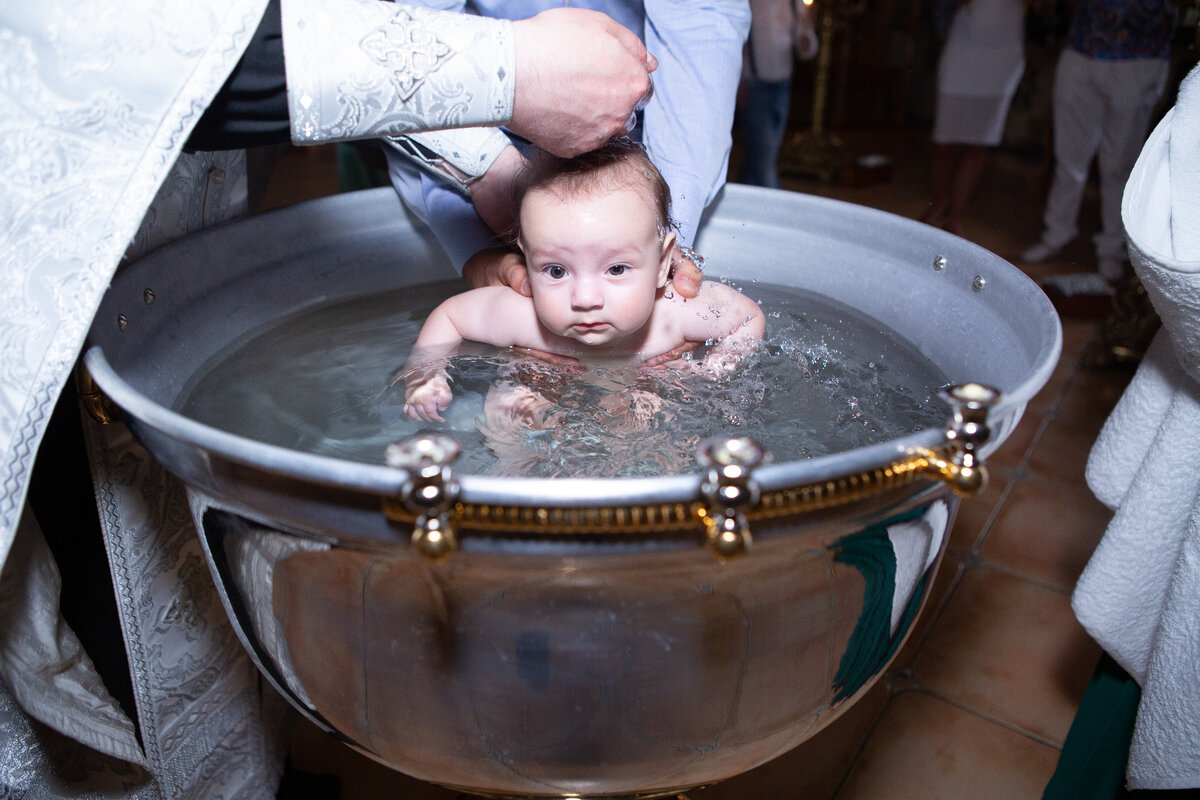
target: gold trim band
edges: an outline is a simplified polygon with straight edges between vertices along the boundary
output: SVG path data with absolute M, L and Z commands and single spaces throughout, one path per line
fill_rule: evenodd
M 487 532 L 546 535 L 551 534 L 575 535 L 592 533 L 649 534 L 695 528 L 703 532 L 709 511 L 703 501 L 640 505 L 567 508 L 484 504 L 456 502 L 451 509 L 455 527 Z M 973 494 L 982 489 L 986 478 L 982 465 L 964 467 L 957 464 L 958 447 L 950 446 L 937 451 L 918 451 L 908 457 L 876 469 L 782 490 L 763 492 L 758 503 L 744 512 L 749 522 L 805 513 L 861 500 L 924 478 L 942 480 L 957 494 Z M 384 498 L 384 512 L 391 521 L 402 524 L 413 524 L 417 517 L 399 498 Z

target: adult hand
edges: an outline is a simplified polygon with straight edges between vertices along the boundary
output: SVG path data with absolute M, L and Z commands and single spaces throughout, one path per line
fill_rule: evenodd
M 701 288 L 703 259 L 699 259 L 699 263 L 690 250 L 685 252 L 677 242 L 673 247 L 671 258 L 671 278 L 672 286 L 679 295 L 689 299 L 697 296 Z
M 512 119 L 507 127 L 548 152 L 565 158 L 594 149 L 625 129 L 633 109 L 651 89 L 650 72 L 657 68 L 657 62 L 637 36 L 601 12 L 575 8 L 554 8 L 513 24 L 516 50 L 516 81 Z
M 470 184 L 471 198 L 477 213 L 493 232 L 501 236 L 509 235 L 514 222 L 514 210 L 512 206 L 512 189 L 514 180 L 524 166 L 526 160 L 515 147 L 510 145 L 502 151 L 489 168 L 480 178 Z
M 507 286 L 526 296 L 531 296 L 525 262 L 522 253 L 507 248 L 495 247 L 478 252 L 465 263 L 463 269 L 463 277 L 472 288 L 493 285 Z

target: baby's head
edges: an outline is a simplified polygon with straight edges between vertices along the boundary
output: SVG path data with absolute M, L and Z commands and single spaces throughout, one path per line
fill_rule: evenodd
M 516 222 L 513 238 L 525 255 L 534 306 L 542 323 L 555 334 L 593 345 L 631 343 L 650 317 L 656 298 L 668 281 L 675 234 L 670 230 L 668 186 L 641 146 L 624 138 L 574 158 L 564 159 L 544 155 L 536 159 L 516 183 L 514 199 Z
M 522 230 L 522 208 L 525 198 L 532 192 L 549 191 L 565 201 L 583 194 L 603 194 L 619 189 L 629 189 L 642 193 L 648 209 L 654 216 L 664 238 L 673 226 L 669 217 L 670 191 L 665 180 L 641 144 L 625 137 L 611 139 L 599 148 L 571 158 L 560 158 L 538 150 L 515 182 L 513 206 L 517 213 L 511 240 L 520 245 Z

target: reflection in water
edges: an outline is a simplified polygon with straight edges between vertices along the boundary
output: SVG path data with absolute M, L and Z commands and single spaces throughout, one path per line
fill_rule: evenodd
M 713 380 L 694 374 L 686 360 L 653 369 L 593 367 L 574 373 L 509 352 L 475 346 L 452 358 L 448 366 L 455 398 L 439 427 L 465 446 L 458 467 L 461 473 L 539 476 L 626 476 L 670 474 L 695 470 L 695 443 L 711 435 L 746 435 L 766 443 L 777 461 L 802 459 L 884 441 L 942 423 L 946 410 L 933 396 L 945 377 L 913 348 L 879 323 L 839 304 L 792 288 L 755 283 L 741 288 L 760 302 L 768 318 L 767 339 L 734 375 Z M 461 284 L 443 283 L 317 307 L 282 320 L 233 347 L 193 381 L 181 410 L 193 418 L 247 437 L 295 449 L 381 464 L 386 445 L 431 427 L 403 415 L 403 383 L 392 383 L 428 311 Z

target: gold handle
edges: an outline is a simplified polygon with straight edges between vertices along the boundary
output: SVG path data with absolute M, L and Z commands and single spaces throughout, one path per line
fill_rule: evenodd
M 119 409 L 100 389 L 86 368 L 81 361 L 75 371 L 75 378 L 77 393 L 80 401 L 91 417 L 100 424 L 110 424 L 119 422 L 121 418 Z

